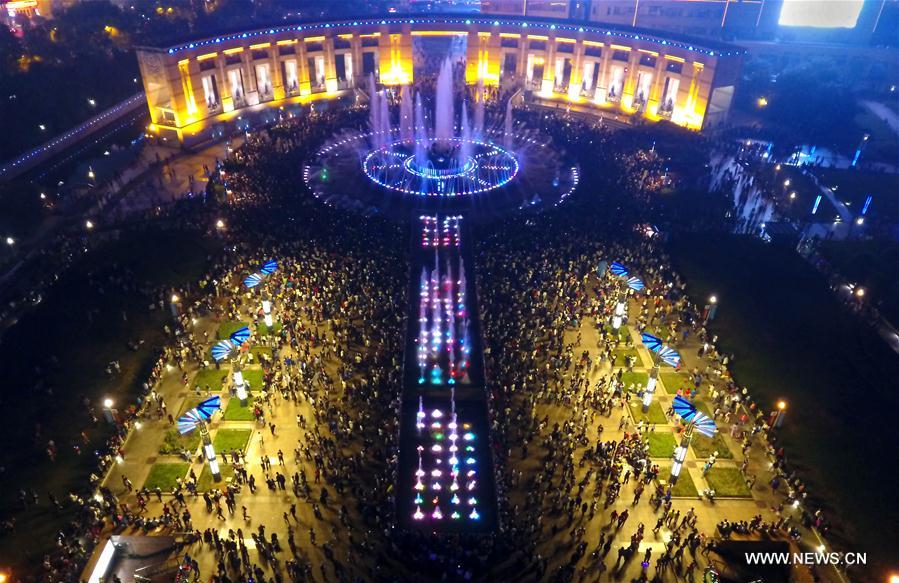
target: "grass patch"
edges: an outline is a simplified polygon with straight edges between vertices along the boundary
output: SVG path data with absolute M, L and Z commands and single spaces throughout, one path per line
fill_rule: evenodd
M 632 348 L 628 348 L 624 349 L 619 349 L 614 352 L 614 365 L 617 366 L 622 367 L 626 365 L 626 358 L 630 356 L 636 358 L 635 366 L 639 366 L 641 362 L 638 358 L 636 349 Z
M 165 432 L 163 441 L 157 452 L 162 455 L 172 455 L 177 454 L 182 450 L 193 452 L 198 448 L 201 438 L 198 429 L 186 435 L 181 435 L 177 429 L 169 429 Z
M 204 463 L 203 468 L 197 482 L 197 489 L 201 492 L 207 492 L 213 489 L 218 488 L 223 489 L 228 479 L 233 478 L 234 474 L 234 468 L 230 464 L 220 463 L 221 481 L 217 483 L 213 481 L 212 475 L 208 465 Z
M 719 432 L 715 434 L 713 438 L 708 438 L 695 432 L 691 442 L 691 447 L 697 459 L 704 461 L 715 451 L 718 451 L 718 455 L 719 459 L 733 459 L 733 455 Z
M 257 391 L 261 390 L 263 387 L 263 377 L 264 375 L 262 369 L 246 369 L 242 371 L 244 381 L 249 384 L 250 390 Z
M 723 497 L 751 497 L 751 492 L 738 468 L 724 467 L 713 467 L 705 476 L 706 481 L 711 489 L 715 490 L 716 496 Z
M 199 384 L 201 390 L 205 390 L 208 385 L 210 393 L 217 393 L 221 392 L 223 385 L 223 380 L 229 375 L 228 371 L 222 369 L 218 370 L 213 367 L 199 370 L 193 380 L 191 385 L 191 389 Z
M 667 394 L 671 395 L 675 395 L 678 389 L 685 388 L 694 388 L 693 384 L 689 376 L 685 374 L 672 372 L 660 372 L 660 378 Z
M 624 372 L 622 375 L 622 382 L 625 389 L 629 388 L 633 384 L 638 390 L 645 387 L 647 384 L 649 376 L 647 372 Z
M 217 333 L 218 339 L 222 340 L 230 338 L 231 334 L 232 334 L 239 329 L 248 325 L 244 323 L 237 321 L 229 321 L 221 323 L 219 327 Z
M 184 478 L 188 471 L 189 467 L 189 463 L 155 463 L 151 468 L 150 472 L 144 484 L 145 488 L 152 490 L 158 487 L 163 491 L 168 492 L 173 491 L 177 485 L 177 480 Z
M 271 328 L 264 323 L 266 322 L 260 322 L 257 326 L 256 331 L 258 335 L 262 336 L 275 335 L 279 334 L 282 328 L 281 322 L 274 322 Z
M 255 346 L 250 349 L 250 353 L 253 355 L 255 360 L 261 362 L 263 357 L 270 359 L 272 358 L 272 349 L 266 346 Z
M 683 467 L 676 483 L 672 488 L 672 497 L 685 498 L 695 498 L 699 495 L 698 490 L 687 468 Z M 666 464 L 659 464 L 659 482 L 666 488 L 670 477 L 671 463 Z
M 235 450 L 242 451 L 246 448 L 252 433 L 251 429 L 219 429 L 214 437 L 213 444 L 216 451 L 223 455 L 233 449 Z
M 632 399 L 630 402 L 630 410 L 635 422 L 643 421 L 646 423 L 663 425 L 667 424 L 667 419 L 661 406 L 658 401 L 653 401 L 645 414 L 642 410 L 642 401 L 638 399 Z
M 605 333 L 613 339 L 615 338 L 616 334 L 619 340 L 628 345 L 632 344 L 632 340 L 629 332 L 627 326 L 620 327 L 617 331 L 609 325 L 605 325 L 604 328 Z
M 253 406 L 252 397 L 248 398 L 247 407 L 241 406 L 239 398 L 233 397 L 229 399 L 229 401 L 223 415 L 223 420 L 228 421 L 254 421 L 255 417 L 253 413 Z
M 645 434 L 644 438 L 649 447 L 649 456 L 656 458 L 670 458 L 673 454 L 675 448 L 676 442 L 674 435 L 666 431 L 657 431 Z

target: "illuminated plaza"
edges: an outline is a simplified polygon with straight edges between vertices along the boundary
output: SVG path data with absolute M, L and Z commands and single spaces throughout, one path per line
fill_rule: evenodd
M 890 480 L 870 477 L 892 446 L 899 354 L 894 283 L 899 137 L 894 46 L 882 39 L 899 13 L 887 0 L 853 0 L 812 10 L 793 0 L 487 0 L 447 4 L 387 0 L 378 6 L 224 1 L 146 6 L 30 1 L 4 2 L 8 95 L 36 137 L 19 130 L 0 169 L 0 364 L 16 393 L 0 392 L 9 414 L 0 507 L 0 583 L 521 581 L 598 582 L 899 582 Z M 30 85 L 70 59 L 93 63 L 83 79 L 57 77 L 59 111 L 49 116 Z

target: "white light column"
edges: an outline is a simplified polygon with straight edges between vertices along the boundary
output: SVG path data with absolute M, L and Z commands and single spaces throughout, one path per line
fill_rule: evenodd
M 642 404 L 642 411 L 646 413 L 653 400 L 661 365 L 657 356 L 653 352 L 653 357 L 654 363 L 650 373 L 644 393 Z
M 672 465 L 669 483 L 672 487 L 676 483 L 685 460 L 687 451 L 692 437 L 693 428 L 693 424 L 688 424 L 681 442 L 674 452 L 674 461 Z
M 200 433 L 203 443 L 203 449 L 205 458 L 208 463 L 214 482 L 221 482 L 221 474 L 215 451 L 213 447 L 206 423 L 202 422 L 199 426 Z
M 239 365 L 235 364 L 233 372 L 233 380 L 235 387 L 235 393 L 240 402 L 241 406 L 247 406 L 248 396 L 245 382 Z
M 271 312 L 272 304 L 271 306 L 271 301 L 267 299 L 262 299 L 262 308 L 264 316 L 264 321 L 269 330 L 270 334 L 273 326 L 273 318 Z

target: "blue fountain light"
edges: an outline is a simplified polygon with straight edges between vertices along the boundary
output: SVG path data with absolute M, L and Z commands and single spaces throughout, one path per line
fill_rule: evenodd
M 421 138 L 411 141 L 395 141 L 369 152 L 363 160 L 363 171 L 371 181 L 385 188 L 410 195 L 450 197 L 476 195 L 503 187 L 516 177 L 520 169 L 519 162 L 513 153 L 495 144 L 471 138 L 453 137 L 439 141 L 433 138 Z M 414 152 L 423 148 L 429 153 L 424 164 Z M 438 153 L 441 147 L 450 149 L 446 154 Z M 470 153 L 464 159 L 457 153 L 465 151 Z

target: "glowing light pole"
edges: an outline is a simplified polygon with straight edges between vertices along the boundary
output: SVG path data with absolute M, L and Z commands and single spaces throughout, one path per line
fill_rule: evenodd
M 675 412 L 687 423 L 683 437 L 680 443 L 676 448 L 673 455 L 674 460 L 672 465 L 669 483 L 672 487 L 676 483 L 684 463 L 687 451 L 695 431 L 711 439 L 717 431 L 717 427 L 713 419 L 698 411 L 692 403 L 679 395 L 674 398 L 673 407 Z
M 773 415 L 774 417 L 772 425 L 776 428 L 780 428 L 782 426 L 785 413 L 787 407 L 787 403 L 783 400 L 779 400 L 777 403 L 777 408 Z
M 221 474 L 215 451 L 209 433 L 207 423 L 215 412 L 221 409 L 221 397 L 217 395 L 203 401 L 195 408 L 190 410 L 178 419 L 178 432 L 183 435 L 199 429 L 203 445 L 204 456 L 209 466 L 214 482 L 221 482 Z

